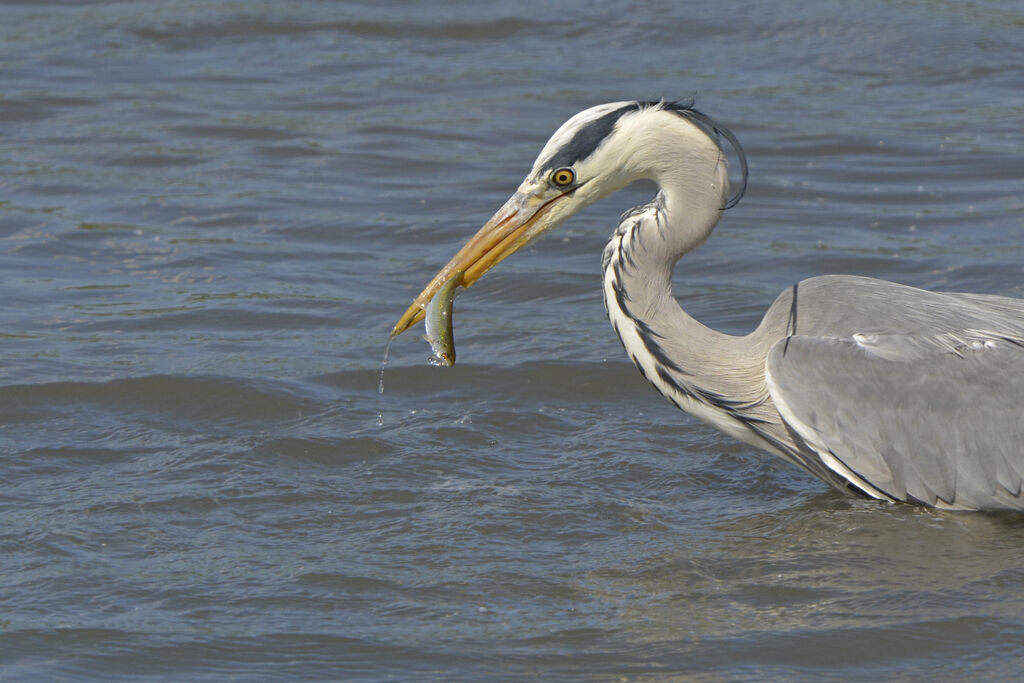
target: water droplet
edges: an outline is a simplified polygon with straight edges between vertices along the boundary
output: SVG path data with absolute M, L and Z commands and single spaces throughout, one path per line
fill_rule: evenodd
M 389 358 L 390 349 L 395 337 L 389 337 L 387 342 L 383 359 L 379 375 L 378 392 L 379 394 L 383 394 L 384 390 L 384 374 Z
M 378 390 L 378 395 L 381 396 L 384 391 L 384 373 L 388 362 L 391 345 L 394 340 L 394 337 L 389 337 L 385 349 L 385 351 L 379 375 Z M 380 399 L 378 402 L 378 414 L 376 420 L 377 426 L 383 426 L 383 412 L 380 405 Z

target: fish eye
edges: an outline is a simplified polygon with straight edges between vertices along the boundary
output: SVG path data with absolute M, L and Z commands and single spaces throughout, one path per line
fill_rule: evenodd
M 564 187 L 572 184 L 575 179 L 575 173 L 573 169 L 569 167 L 563 167 L 555 170 L 551 173 L 550 179 L 553 184 L 560 187 Z

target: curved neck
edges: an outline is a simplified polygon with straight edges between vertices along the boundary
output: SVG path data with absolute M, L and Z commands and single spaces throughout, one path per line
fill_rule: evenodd
M 687 314 L 679 305 L 672 293 L 672 275 L 678 260 L 704 242 L 711 233 L 721 216 L 721 207 L 729 190 L 724 164 L 715 158 L 714 179 L 698 184 L 677 166 L 664 169 L 651 169 L 650 174 L 659 185 L 659 191 L 652 201 L 625 214 L 605 249 L 603 260 L 606 303 L 610 316 L 617 308 L 623 317 L 639 322 L 664 338 L 688 340 L 682 355 L 711 352 L 710 347 L 727 342 L 731 337 L 708 328 Z M 608 301 L 610 291 L 614 301 Z
M 698 321 L 681 308 L 672 291 L 672 275 L 678 260 L 705 240 L 717 222 L 719 209 L 706 204 L 702 207 L 689 204 L 689 212 L 682 208 L 687 202 L 664 187 L 651 203 L 626 214 L 605 248 L 603 262 L 605 304 L 608 313 L 631 357 L 640 365 L 638 358 L 646 354 L 659 355 L 650 348 L 655 342 L 666 352 L 671 351 L 671 364 L 660 358 L 663 365 L 678 365 L 687 374 L 702 376 L 696 370 L 714 362 L 736 338 L 709 328 Z M 631 348 L 627 341 L 628 326 L 638 329 L 646 338 L 640 348 Z
M 643 375 L 677 406 L 741 440 L 764 447 L 763 441 L 748 428 L 748 417 L 758 413 L 768 398 L 763 379 L 764 354 L 750 347 L 749 338 L 732 336 L 709 329 L 684 311 L 673 296 L 671 279 L 675 264 L 681 256 L 704 241 L 717 222 L 721 199 L 675 191 L 665 184 L 653 202 L 625 215 L 606 247 L 603 260 L 604 295 L 607 313 L 626 351 Z

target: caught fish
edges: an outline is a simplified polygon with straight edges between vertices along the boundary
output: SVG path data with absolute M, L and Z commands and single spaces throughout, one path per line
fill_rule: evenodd
M 434 365 L 454 366 L 456 356 L 453 332 L 453 304 L 457 287 L 463 282 L 463 272 L 459 271 L 446 281 L 434 296 L 425 311 L 424 319 L 427 339 L 430 343 L 433 354 L 429 361 Z

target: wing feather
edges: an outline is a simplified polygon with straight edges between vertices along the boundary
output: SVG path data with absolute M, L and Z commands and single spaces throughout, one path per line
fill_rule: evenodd
M 776 343 L 767 355 L 766 374 L 769 391 L 786 423 L 812 447 L 829 467 L 869 493 L 880 493 L 893 499 L 961 509 L 1024 509 L 1024 339 L 976 329 L 932 335 L 854 335 L 850 337 L 790 336 Z

